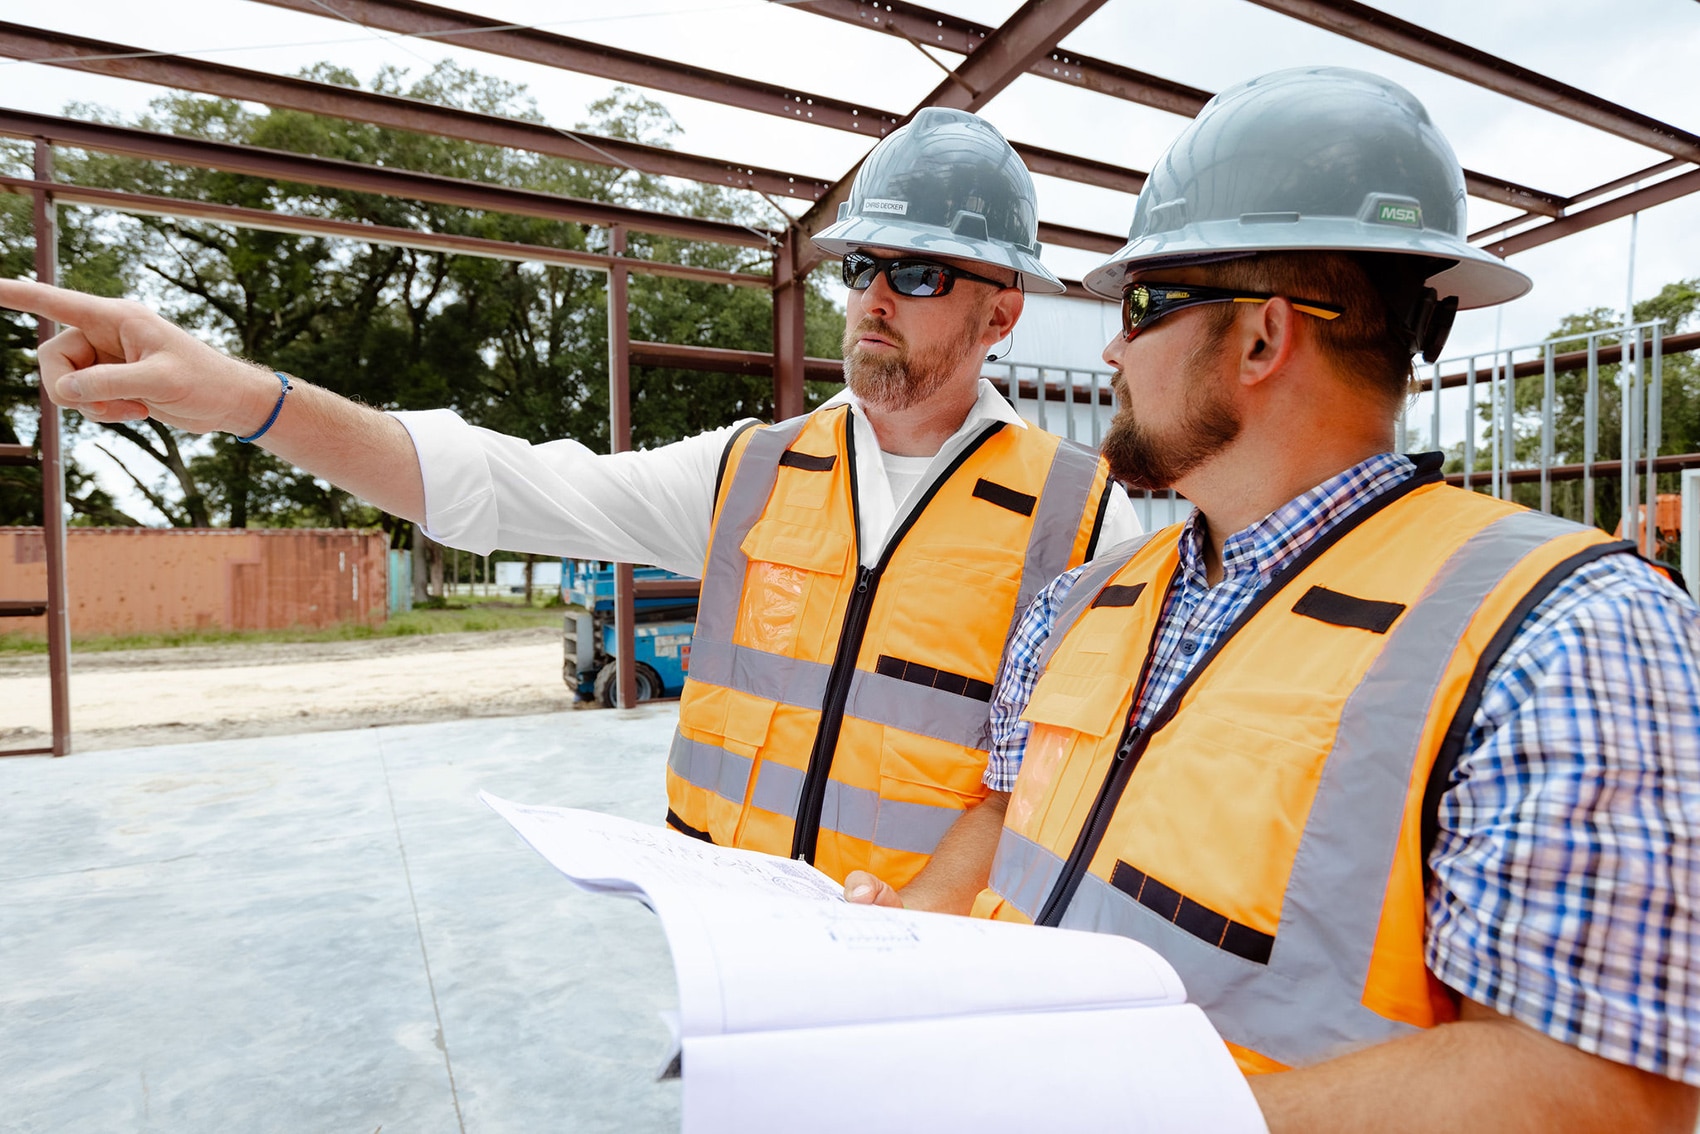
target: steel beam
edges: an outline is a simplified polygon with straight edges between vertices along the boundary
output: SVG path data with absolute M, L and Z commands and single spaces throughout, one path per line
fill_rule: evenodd
M 1684 160 L 1700 163 L 1700 136 L 1663 122 L 1352 0 L 1249 0 L 1258 5 L 1482 87 Z
M 1030 66 L 1030 74 L 1187 117 L 1194 117 L 1213 96 L 1213 92 L 1057 48 Z M 990 32 L 984 26 L 920 6 L 896 2 L 875 4 L 852 0 L 811 0 L 787 6 L 965 55 L 977 50 Z M 1485 173 L 1465 169 L 1466 188 L 1472 196 L 1547 216 L 1559 216 L 1563 210 L 1558 196 Z M 1056 175 L 1099 184 L 1093 177 L 1058 171 Z M 1034 172 L 1055 172 L 1037 168 L 1022 146 L 1015 146 Z M 1135 194 L 1141 189 L 1138 183 L 1131 186 L 1111 185 Z M 1126 170 L 1125 175 L 1143 182 L 1144 174 Z
M 1106 0 L 1028 0 L 1002 26 L 985 37 L 978 47 L 920 103 L 916 110 L 937 105 L 974 112 L 982 108 L 1103 4 Z M 834 223 L 839 205 L 848 199 L 854 177 L 860 166 L 859 162 L 797 221 L 797 227 L 805 236 L 812 236 Z M 798 264 L 804 274 L 825 257 L 811 247 Z
M 619 139 L 299 78 L 273 75 L 175 55 L 157 55 L 139 48 L 0 22 L 0 56 L 258 103 L 386 127 L 539 153 L 571 160 L 812 201 L 831 187 L 827 179 L 717 160 Z
M 769 377 L 774 373 L 774 355 L 770 352 L 717 348 L 680 344 L 634 341 L 631 345 L 630 359 L 632 366 L 675 369 Z M 804 357 L 804 377 L 811 381 L 842 382 L 842 363 L 836 359 Z
M 259 0 L 274 6 L 320 17 L 340 17 L 359 25 L 427 39 L 440 38 L 471 50 L 509 57 L 640 86 L 865 134 L 876 139 L 900 125 L 902 117 L 857 104 L 751 80 L 728 72 L 696 67 L 534 29 L 514 28 L 500 21 L 410 0 L 335 0 L 334 8 L 318 0 Z
M 1664 355 L 1700 350 L 1700 331 L 1661 337 L 1660 353 Z M 1555 355 L 1552 361 L 1555 372 L 1582 371 L 1588 367 L 1589 351 L 1582 350 Z M 1546 366 L 1545 357 L 1515 363 L 1512 368 L 1513 377 L 1520 378 L 1544 373 Z M 1463 372 L 1440 376 L 1441 389 L 1455 388 L 1466 385 L 1469 376 Z M 1433 389 L 1433 379 L 1424 377 L 1414 384 L 1419 392 L 1427 392 Z
M 319 236 L 511 261 L 548 263 L 607 271 L 613 259 L 606 255 L 553 247 L 282 213 L 276 211 L 125 192 L 55 184 L 53 192 L 60 203 L 84 205 L 139 215 L 205 220 L 261 230 Z M 768 276 L 708 269 L 649 260 L 629 260 L 627 269 L 640 273 L 737 286 L 767 288 L 772 284 Z M 0 176 L 0 192 L 26 194 L 35 192 L 39 184 L 29 179 Z
M 1700 191 L 1700 169 L 1696 169 L 1581 211 L 1568 214 L 1484 247 L 1488 251 L 1503 258 L 1606 223 L 1611 221 Z
M 1590 465 L 1577 464 L 1550 466 L 1547 471 L 1549 480 L 1553 482 L 1582 479 L 1586 476 L 1603 477 L 1622 474 L 1623 462 L 1619 460 L 1594 462 Z M 1632 472 L 1638 472 L 1641 466 L 1649 465 L 1654 474 L 1669 474 L 1700 467 L 1700 453 L 1662 455 L 1650 461 L 1641 457 L 1631 462 Z M 1507 484 L 1539 483 L 1543 471 L 1538 467 L 1501 470 L 1500 475 Z M 1448 474 L 1444 479 L 1449 484 L 1464 486 L 1464 473 Z
M 654 212 L 541 192 L 279 151 L 158 133 L 0 108 L 0 136 L 45 138 L 53 143 L 146 159 L 180 163 L 272 179 L 339 188 L 347 190 L 590 225 L 623 224 L 642 231 L 716 243 L 765 248 L 771 245 L 774 234 L 738 224 Z

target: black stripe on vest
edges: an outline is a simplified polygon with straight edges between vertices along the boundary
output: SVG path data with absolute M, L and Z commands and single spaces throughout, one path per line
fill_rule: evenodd
M 1330 624 L 1367 630 L 1377 634 L 1385 634 L 1406 608 L 1405 604 L 1366 599 L 1348 595 L 1319 586 L 1312 586 L 1298 601 L 1292 609 L 1294 613 Z
M 802 453 L 786 449 L 779 458 L 778 466 L 796 468 L 807 471 L 824 472 L 832 470 L 836 462 L 836 453 L 822 456 Z
M 1143 582 L 1135 585 L 1108 585 L 1094 598 L 1090 608 L 1107 607 L 1126 607 L 1134 605 L 1147 585 Z
M 1037 503 L 1037 496 L 1025 494 L 982 478 L 977 483 L 972 495 L 1024 516 L 1031 516 Z
M 1118 859 L 1110 879 L 1113 886 L 1146 907 L 1190 934 L 1221 949 L 1258 964 L 1267 964 L 1272 950 L 1274 938 L 1207 908 Z
M 875 671 L 882 675 L 960 695 L 984 702 L 990 702 L 993 690 L 991 683 L 882 654 L 877 659 Z
M 708 843 L 713 843 L 712 837 L 706 832 L 695 828 L 687 824 L 679 817 L 675 811 L 669 808 L 666 813 L 665 821 L 667 826 L 677 832 Z

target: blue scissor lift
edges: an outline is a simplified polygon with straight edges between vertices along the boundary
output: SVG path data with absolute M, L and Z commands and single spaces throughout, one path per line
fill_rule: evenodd
M 635 600 L 634 658 L 638 701 L 679 696 L 687 672 L 697 611 L 697 580 L 658 568 L 637 567 L 633 570 L 638 596 Z M 578 700 L 613 707 L 616 700 L 616 642 L 614 565 L 606 562 L 562 559 L 562 601 L 581 609 L 569 610 L 564 619 L 563 681 L 576 692 Z

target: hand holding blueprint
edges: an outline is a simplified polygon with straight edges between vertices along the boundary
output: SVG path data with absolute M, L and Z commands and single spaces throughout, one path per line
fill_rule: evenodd
M 638 897 L 656 910 L 668 935 L 679 985 L 685 1133 L 731 1131 L 954 1129 L 1033 1132 L 1055 1129 L 1265 1131 L 1250 1090 L 1201 1010 L 1186 1003 L 1180 978 L 1153 950 L 1121 937 L 847 904 L 837 883 L 803 863 L 703 843 L 672 832 L 593 812 L 512 804 L 486 794 L 480 797 L 569 879 L 586 890 Z

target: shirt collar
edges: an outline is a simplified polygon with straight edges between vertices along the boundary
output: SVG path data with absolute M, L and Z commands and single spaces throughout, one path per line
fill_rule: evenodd
M 998 389 L 985 377 L 978 379 L 976 399 L 962 425 L 953 436 L 958 436 L 994 420 L 1028 429 L 1028 424 Z M 856 397 L 847 386 L 822 404 L 821 409 L 849 404 L 856 416 L 865 420 L 865 414 Z
M 1266 584 L 1272 576 L 1369 499 L 1405 480 L 1417 470 L 1414 462 L 1404 455 L 1384 452 L 1340 472 L 1225 540 L 1223 551 L 1224 581 L 1255 581 L 1256 587 Z M 1202 514 L 1195 509 L 1185 522 L 1179 541 L 1181 569 L 1188 582 L 1205 585 Z

